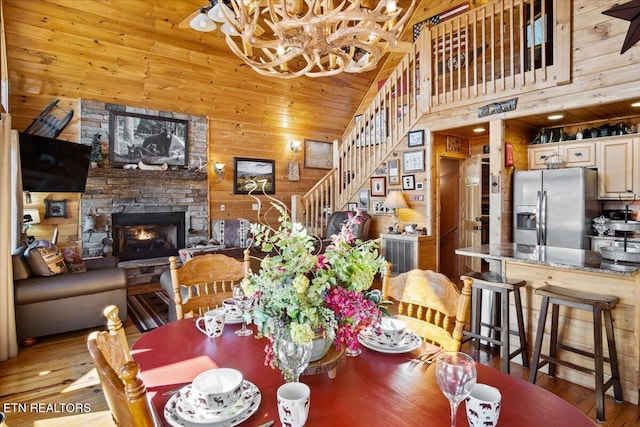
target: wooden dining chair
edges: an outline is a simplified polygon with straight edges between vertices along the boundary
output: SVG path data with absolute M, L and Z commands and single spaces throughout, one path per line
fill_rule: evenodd
M 104 314 L 108 321 L 107 326 L 108 331 L 94 331 L 89 335 L 87 345 L 98 374 L 106 400 L 114 421 L 118 426 L 151 427 L 161 425 L 147 396 L 145 385 L 139 376 L 139 365 L 132 359 L 122 324 L 118 316 L 118 307 L 111 305 L 104 310 Z
M 390 297 L 398 301 L 397 312 L 397 317 L 407 323 L 408 329 L 420 336 L 426 341 L 449 351 L 459 351 L 463 335 L 463 329 L 468 319 L 471 296 L 471 288 L 473 281 L 469 279 L 464 279 L 464 286 L 461 290 L 443 274 L 428 270 L 415 269 L 401 274 L 395 277 L 391 277 L 391 263 L 387 263 L 387 267 L 383 279 L 383 295 L 386 299 Z
M 221 254 L 209 254 L 199 255 L 186 262 L 178 268 L 176 256 L 170 257 L 170 269 L 173 288 L 177 319 L 202 316 L 208 310 L 221 306 L 223 300 L 232 297 L 233 286 L 249 275 L 250 267 L 250 257 L 248 248 L 244 253 L 244 261 L 240 261 L 234 258 Z

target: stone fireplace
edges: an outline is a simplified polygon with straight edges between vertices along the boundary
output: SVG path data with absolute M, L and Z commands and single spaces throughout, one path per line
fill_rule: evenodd
M 81 222 L 91 212 L 97 215 L 94 229 L 82 233 L 83 257 L 102 256 L 105 238 L 113 239 L 113 250 L 123 264 L 152 265 L 154 259 L 166 269 L 169 256 L 178 254 L 178 249 L 195 245 L 209 239 L 207 171 L 192 167 L 173 167 L 166 170 L 151 170 L 129 169 L 111 165 L 107 154 L 109 150 L 109 112 L 114 110 L 163 117 L 175 118 L 189 121 L 188 152 L 189 165 L 200 165 L 200 160 L 207 162 L 207 117 L 137 108 L 82 99 L 81 108 L 81 135 L 83 143 L 91 144 L 94 134 L 101 134 L 101 151 L 105 155 L 98 168 L 90 169 L 85 192 L 82 197 L 80 212 Z M 136 283 L 156 281 L 157 271 L 135 279 Z M 142 231 L 155 235 L 143 240 Z
M 185 212 L 159 212 L 155 213 L 112 213 L 113 239 L 113 246 L 114 254 L 121 261 L 137 260 L 172 256 L 178 255 L 178 249 L 185 248 Z

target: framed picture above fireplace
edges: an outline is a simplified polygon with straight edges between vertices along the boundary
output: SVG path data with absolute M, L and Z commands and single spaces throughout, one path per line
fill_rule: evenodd
M 109 146 L 110 160 L 113 165 L 136 164 L 140 162 L 151 165 L 186 166 L 188 162 L 187 154 L 188 148 L 189 122 L 186 120 L 120 111 L 109 111 Z
M 243 158 L 234 157 L 234 194 L 249 194 L 253 188 L 252 182 L 255 181 L 258 187 L 252 193 L 259 194 L 263 192 L 266 194 L 275 194 L 275 160 Z

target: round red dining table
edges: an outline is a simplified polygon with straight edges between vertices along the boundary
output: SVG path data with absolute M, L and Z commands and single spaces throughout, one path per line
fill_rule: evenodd
M 327 374 L 302 376 L 300 380 L 311 387 L 311 403 L 307 427 L 322 426 L 449 426 L 449 403 L 437 386 L 433 366 L 417 365 L 409 360 L 425 352 L 425 348 L 419 348 L 409 353 L 395 354 L 380 353 L 363 347 L 361 356 L 346 358 L 338 368 L 335 379 L 330 379 Z M 233 333 L 240 325 L 226 325 L 223 336 L 209 339 L 195 327 L 193 319 L 185 319 L 164 325 L 144 334 L 132 347 L 133 358 L 140 365 L 142 377 L 159 417 L 168 425 L 163 417 L 164 406 L 170 397 L 162 394 L 191 382 L 196 375 L 205 370 L 217 367 L 231 367 L 241 371 L 245 379 L 256 385 L 261 393 L 261 403 L 256 412 L 241 425 L 254 427 L 273 420 L 276 427 L 280 425 L 276 403 L 276 390 L 284 381 L 280 372 L 264 365 L 266 338 L 238 337 Z M 493 385 L 501 391 L 502 401 L 499 425 L 524 427 L 581 426 L 595 426 L 593 421 L 566 401 L 539 387 L 486 366 L 477 364 L 478 382 Z M 461 403 L 457 416 L 457 427 L 468 426 L 464 403 Z

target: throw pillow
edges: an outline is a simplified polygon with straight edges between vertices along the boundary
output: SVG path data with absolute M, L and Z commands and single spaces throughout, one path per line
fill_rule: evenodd
M 81 256 L 76 253 L 76 252 L 69 248 L 65 248 L 64 253 L 64 260 L 68 270 L 71 273 L 77 273 L 86 272 L 87 268 Z
M 52 276 L 67 272 L 67 270 L 62 253 L 55 245 L 48 241 L 42 240 L 38 240 L 31 243 L 25 252 L 25 256 L 33 274 L 39 276 Z
M 24 253 L 28 246 L 20 246 L 12 255 L 13 279 L 18 280 L 28 279 L 32 274 L 30 269 L 25 258 L 24 257 Z

